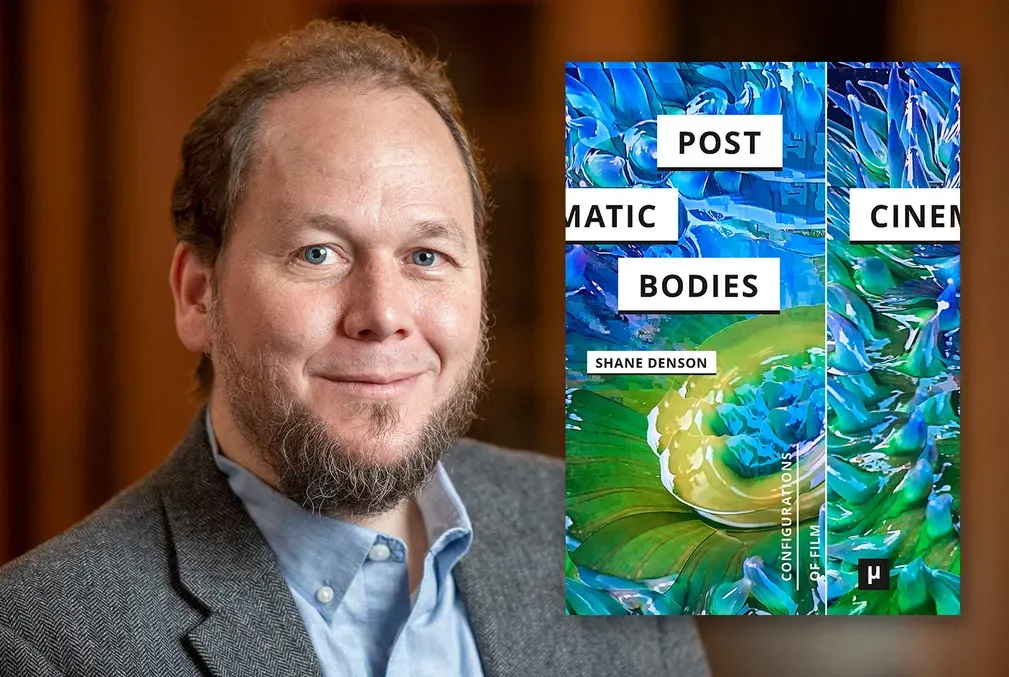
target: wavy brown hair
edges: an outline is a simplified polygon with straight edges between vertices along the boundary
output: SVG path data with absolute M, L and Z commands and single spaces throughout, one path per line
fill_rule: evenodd
M 487 186 L 479 153 L 461 122 L 461 111 L 454 89 L 445 74 L 444 63 L 430 57 L 403 38 L 371 25 L 317 20 L 300 29 L 253 48 L 245 60 L 229 77 L 188 129 L 182 144 L 182 167 L 177 176 L 172 197 L 172 217 L 178 241 L 188 244 L 201 263 L 215 268 L 220 253 L 226 245 L 255 148 L 261 114 L 266 104 L 283 95 L 309 86 L 338 85 L 387 89 L 405 87 L 417 92 L 436 110 L 451 132 L 469 174 L 483 282 L 486 288 L 488 269 L 486 234 L 489 205 Z M 214 369 L 209 356 L 204 354 L 196 370 L 197 392 L 206 398 L 212 386 Z

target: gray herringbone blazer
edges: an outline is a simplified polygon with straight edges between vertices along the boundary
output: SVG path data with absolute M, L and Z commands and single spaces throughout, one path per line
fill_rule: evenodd
M 212 460 L 201 412 L 181 444 L 160 468 L 66 533 L 0 569 L 0 676 L 52 675 L 140 677 L 206 675 L 241 677 L 320 675 L 312 644 L 270 549 Z M 472 549 L 453 571 L 467 608 L 487 677 L 625 675 L 698 677 L 710 674 L 692 618 L 571 618 L 564 614 L 563 554 L 564 464 L 536 455 L 499 449 L 463 439 L 445 462 L 475 527 Z

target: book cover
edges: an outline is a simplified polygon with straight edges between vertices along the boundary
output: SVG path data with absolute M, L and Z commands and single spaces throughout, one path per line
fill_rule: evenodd
M 566 291 L 567 613 L 595 615 L 656 614 L 779 615 L 959 612 L 958 368 L 959 243 L 887 241 L 937 237 L 933 228 L 875 226 L 871 216 L 945 213 L 945 222 L 959 218 L 959 90 L 957 70 L 947 64 L 743 63 L 569 63 L 566 93 Z M 869 188 L 944 188 L 957 194 L 888 193 L 884 211 Z M 850 238 L 851 189 L 869 215 L 863 244 L 860 211 Z

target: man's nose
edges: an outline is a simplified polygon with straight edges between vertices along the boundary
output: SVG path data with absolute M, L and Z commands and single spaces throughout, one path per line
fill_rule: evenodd
M 354 268 L 343 286 L 348 295 L 344 300 L 345 313 L 343 319 L 344 332 L 351 338 L 381 340 L 400 334 L 405 337 L 414 331 L 413 307 L 415 298 L 408 281 L 401 278 L 398 262 L 370 261 Z

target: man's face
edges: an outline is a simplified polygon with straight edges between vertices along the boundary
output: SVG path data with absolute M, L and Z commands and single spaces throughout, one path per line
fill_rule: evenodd
M 467 419 L 485 357 L 481 273 L 468 175 L 450 132 L 435 110 L 413 91 L 313 87 L 283 96 L 264 108 L 248 178 L 218 270 L 211 326 L 212 357 L 216 367 L 215 392 L 221 390 L 241 431 L 280 474 L 319 471 L 336 475 L 360 471 L 375 483 L 404 466 L 418 467 L 417 455 L 429 455 Z M 345 490 L 310 477 L 293 480 L 296 485 L 317 482 L 311 502 Z M 313 454 L 339 455 L 337 466 L 313 458 Z M 305 449 L 283 449 L 286 438 Z M 391 507 L 381 502 L 368 511 Z

